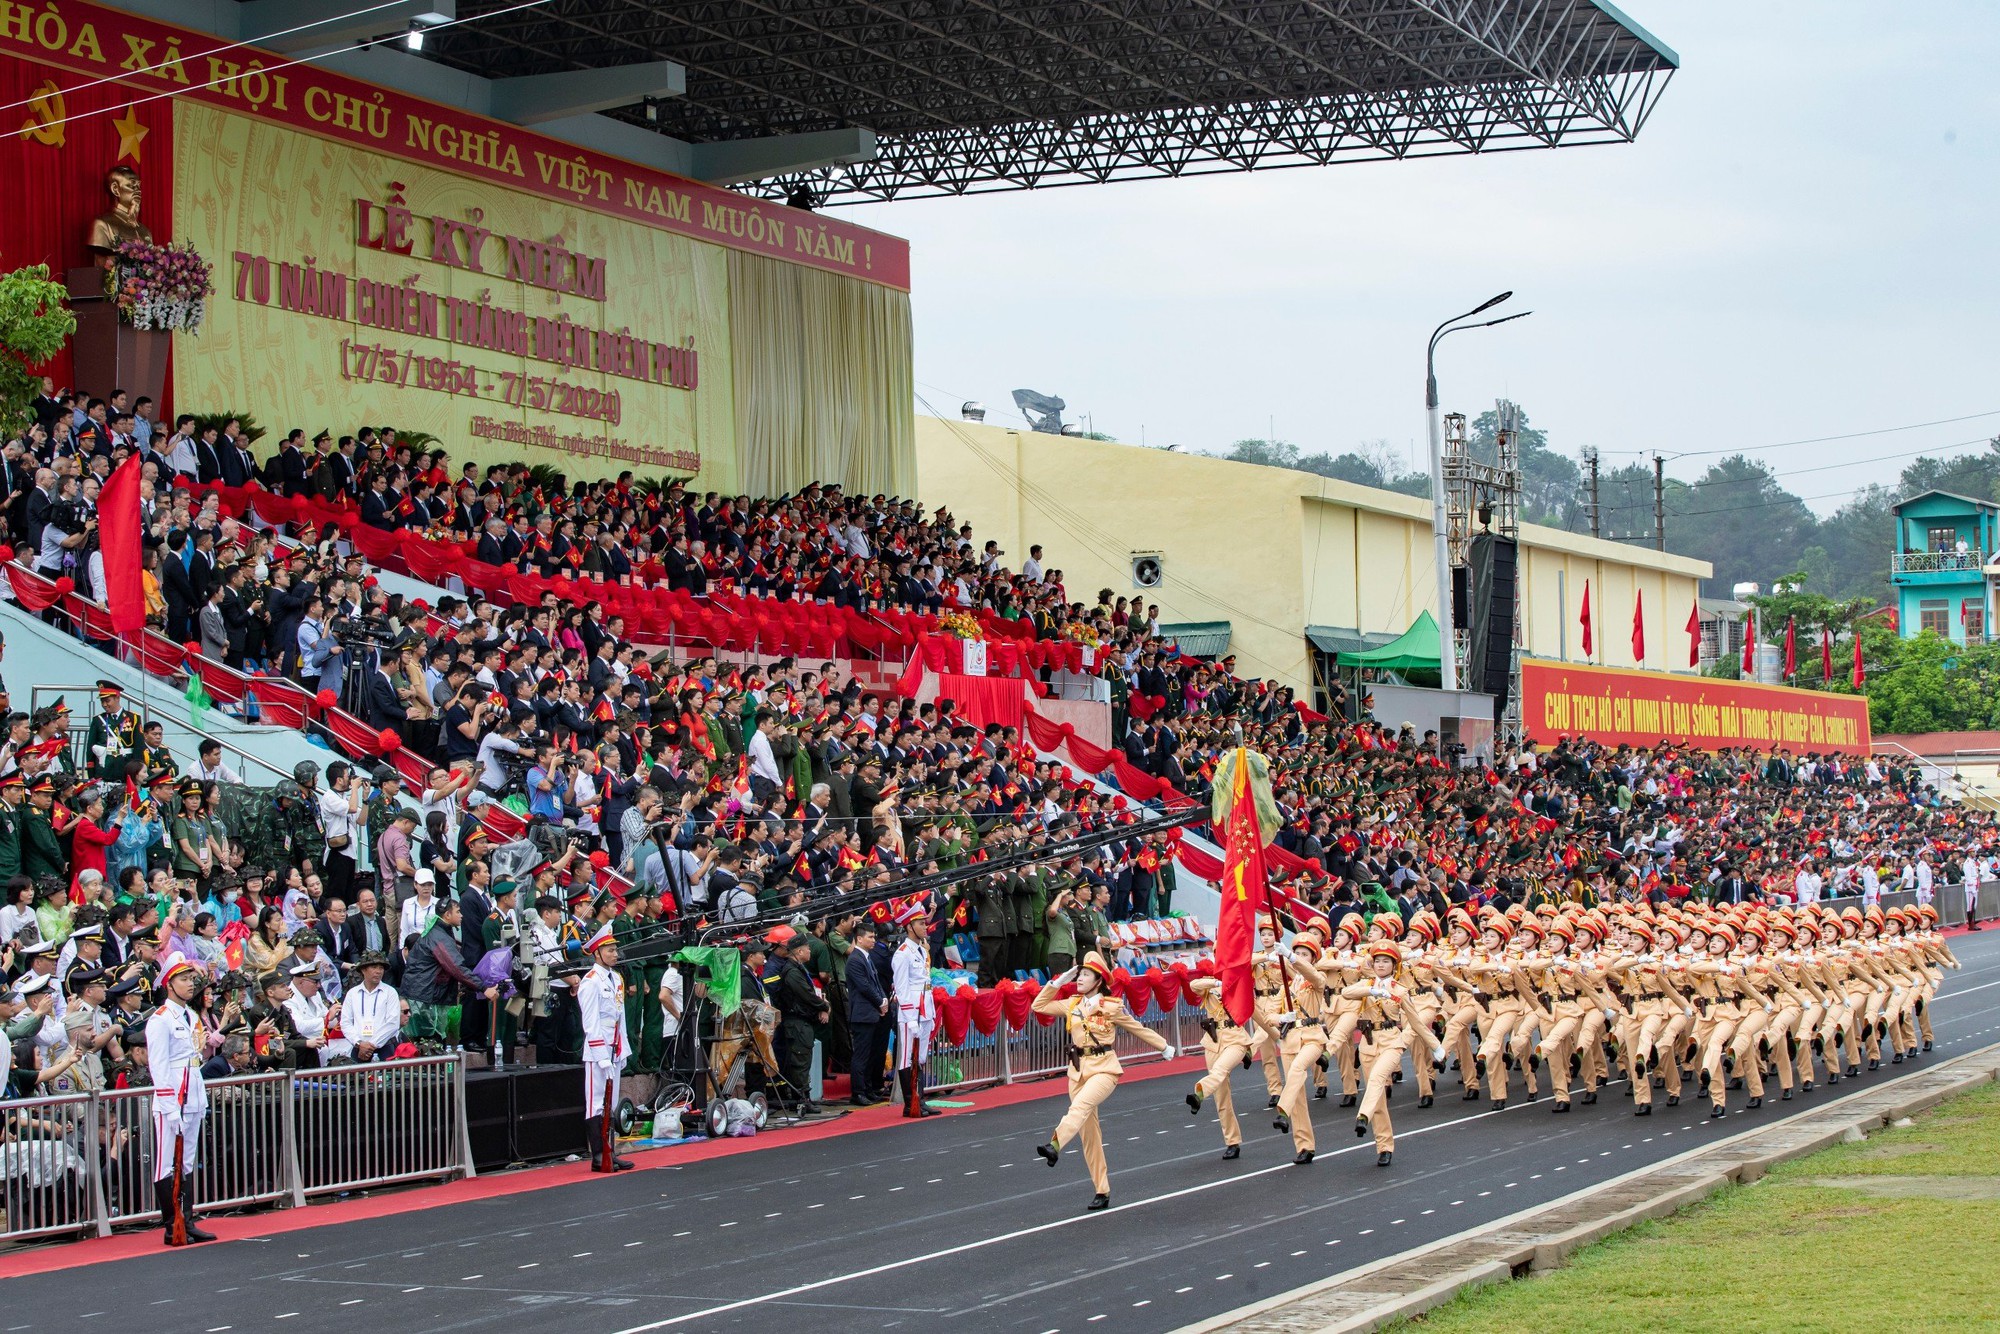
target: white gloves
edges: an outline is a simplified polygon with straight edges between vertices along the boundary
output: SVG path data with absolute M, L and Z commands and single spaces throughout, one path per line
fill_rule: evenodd
M 1164 1060 L 1172 1060 L 1176 1058 L 1177 1054 L 1177 1050 L 1171 1043 L 1161 1050 L 1161 1055 Z

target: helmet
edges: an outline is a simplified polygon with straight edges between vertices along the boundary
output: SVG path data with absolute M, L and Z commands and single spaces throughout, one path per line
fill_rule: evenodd
M 306 760 L 298 763 L 292 771 L 293 778 L 301 790 L 309 790 L 315 787 L 320 768 L 314 761 Z

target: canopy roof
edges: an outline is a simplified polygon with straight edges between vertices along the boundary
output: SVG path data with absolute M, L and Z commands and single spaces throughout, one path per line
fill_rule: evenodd
M 1414 670 L 1440 670 L 1440 638 L 1438 624 L 1428 611 L 1423 611 L 1407 631 L 1391 642 L 1375 649 L 1337 655 L 1337 665 L 1344 668 L 1367 668 L 1404 672 Z
M 1523 5 L 1513 0 L 1197 0 L 813 0 L 775 5 L 765 0 L 540 0 L 458 0 L 459 25 L 434 31 L 422 59 L 490 79 L 519 79 L 669 60 L 685 70 L 683 93 L 602 110 L 614 120 L 691 145 L 745 142 L 862 129 L 877 137 L 867 159 L 764 177 L 755 192 L 781 198 L 803 186 L 820 202 L 847 202 L 1317 164 L 1623 141 L 1635 137 L 1678 64 L 1677 54 L 1605 0 Z

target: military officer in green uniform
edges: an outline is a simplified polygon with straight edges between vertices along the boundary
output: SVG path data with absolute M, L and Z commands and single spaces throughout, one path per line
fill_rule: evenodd
M 32 879 L 43 876 L 66 878 L 66 862 L 52 824 L 57 779 L 46 773 L 37 777 L 28 788 L 28 804 L 21 816 L 20 871 Z
M 1025 952 L 1019 967 L 1025 970 L 1032 971 L 1043 967 L 1048 953 L 1049 937 L 1047 909 L 1051 896 L 1051 876 L 1047 868 L 1038 862 L 1027 876 L 1029 891 L 1026 908 L 1029 933 L 1026 939 Z M 1034 842 L 1039 843 L 1043 841 L 1038 832 Z
M 976 914 L 976 933 L 979 951 L 978 986 L 983 989 L 991 989 L 1002 975 L 1007 962 L 1009 934 L 1012 928 L 1010 904 L 1004 874 L 994 873 L 980 877 L 971 890 L 972 906 Z
M 25 779 L 18 768 L 10 764 L 5 772 L 0 774 L 0 881 L 5 881 L 21 873 L 22 861 L 22 806 L 26 786 Z
M 664 972 L 664 963 L 635 957 L 655 918 L 657 901 L 641 888 L 635 888 L 610 924 L 619 949 L 618 970 L 625 982 L 625 1024 L 632 1058 L 631 1073 L 654 1073 L 659 1067 L 663 1044 L 663 1012 L 657 999 L 658 984 Z
M 100 710 L 91 721 L 87 736 L 90 775 L 102 781 L 123 782 L 126 757 L 141 744 L 141 719 L 137 712 L 123 707 L 121 687 L 115 682 L 101 679 L 96 683 Z
M 45 709 L 35 715 L 36 743 L 43 744 L 60 741 L 64 744 L 55 749 L 49 765 L 49 771 L 70 775 L 75 774 L 75 762 L 70 752 L 69 729 L 72 713 L 64 698 L 59 696 Z
M 119 782 L 129 772 L 138 775 L 150 774 L 160 770 L 174 770 L 176 766 L 164 743 L 162 723 L 156 719 L 141 724 L 138 742 L 115 770 Z

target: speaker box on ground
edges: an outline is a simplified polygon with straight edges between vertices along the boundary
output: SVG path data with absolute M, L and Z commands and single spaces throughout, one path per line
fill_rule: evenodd
M 573 1066 L 469 1073 L 466 1080 L 468 1128 L 475 1167 L 480 1171 L 497 1170 L 517 1162 L 549 1161 L 584 1152 L 582 1069 Z

